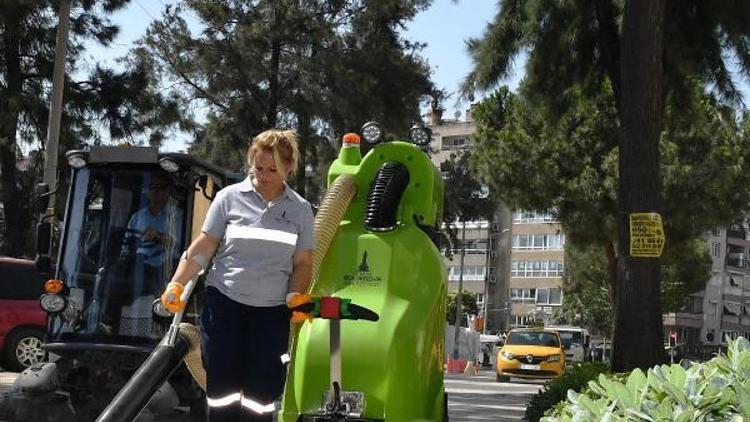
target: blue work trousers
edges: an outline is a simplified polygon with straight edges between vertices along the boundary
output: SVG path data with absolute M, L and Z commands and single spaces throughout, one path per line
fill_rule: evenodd
M 207 374 L 208 422 L 243 421 L 273 421 L 273 402 L 282 395 L 286 374 L 286 366 L 281 357 L 287 352 L 290 326 L 290 311 L 285 305 L 270 307 L 253 307 L 236 302 L 214 288 L 209 286 L 200 319 L 201 324 L 203 364 Z

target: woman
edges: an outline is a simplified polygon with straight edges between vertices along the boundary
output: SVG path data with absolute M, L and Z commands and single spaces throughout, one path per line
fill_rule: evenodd
M 201 315 L 203 363 L 207 374 L 207 397 L 209 422 L 249 420 L 272 421 L 273 401 L 282 393 L 285 380 L 285 366 L 281 359 L 288 345 L 290 311 L 286 305 L 309 286 L 312 268 L 313 216 L 310 204 L 286 185 L 285 180 L 295 173 L 299 157 L 296 134 L 292 131 L 268 130 L 254 138 L 246 154 L 252 174 L 242 182 L 219 191 L 209 209 L 200 234 L 184 254 L 172 279 L 162 296 L 162 301 L 173 313 L 185 308 L 179 300 L 184 284 L 206 267 L 210 258 L 215 257 L 208 276 L 205 302 Z

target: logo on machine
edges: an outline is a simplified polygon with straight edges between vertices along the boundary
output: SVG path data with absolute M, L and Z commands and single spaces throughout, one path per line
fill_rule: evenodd
M 353 285 L 369 287 L 376 287 L 380 285 L 382 281 L 381 276 L 370 274 L 370 267 L 368 261 L 368 255 L 366 250 L 362 256 L 360 263 L 357 268 L 357 273 L 351 274 L 345 274 L 343 278 L 346 285 Z

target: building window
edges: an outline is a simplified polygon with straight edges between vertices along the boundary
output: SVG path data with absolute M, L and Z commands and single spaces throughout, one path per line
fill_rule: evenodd
M 714 257 L 719 257 L 720 255 L 720 243 L 718 242 L 712 242 L 712 253 Z
M 477 304 L 483 304 L 484 302 L 484 295 L 481 293 L 477 293 L 476 296 L 476 300 Z
M 528 211 L 521 210 L 513 212 L 513 223 L 548 223 L 559 222 L 553 215 L 553 211 L 540 212 L 538 211 Z
M 550 289 L 549 302 L 552 305 L 561 305 L 562 303 L 562 289 L 560 288 L 552 288 L 554 289 Z
M 564 248 L 565 240 L 565 235 L 561 234 L 519 234 L 513 235 L 512 242 L 512 250 L 561 250 Z
M 717 313 L 717 308 L 718 306 L 717 302 L 714 301 L 710 301 L 709 304 L 707 311 L 707 314 L 710 315 L 716 315 Z
M 562 277 L 564 273 L 563 263 L 560 261 L 517 261 L 515 260 L 511 262 L 511 276 L 521 278 L 539 278 Z
M 723 314 L 729 316 L 739 316 L 741 313 L 741 305 L 738 303 L 728 302 L 724 302 L 723 307 Z
M 537 289 L 527 289 L 511 288 L 511 301 L 516 302 L 525 302 L 534 303 L 536 300 Z

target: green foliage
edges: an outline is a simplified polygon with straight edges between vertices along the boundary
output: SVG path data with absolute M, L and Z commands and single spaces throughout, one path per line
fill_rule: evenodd
M 46 140 L 58 19 L 58 1 L 0 1 L 0 40 L 4 53 L 0 61 L 0 168 L 1 179 L 0 200 L 5 206 L 5 238 L 3 254 L 21 255 L 30 253 L 24 246 L 27 232 L 33 224 L 31 197 L 35 183 L 40 181 L 34 169 L 42 167 L 43 154 L 32 155 L 30 165 L 32 171 L 20 175 L 17 168 L 23 149 L 41 149 Z M 84 54 L 86 42 L 108 47 L 118 34 L 119 28 L 111 24 L 108 15 L 124 7 L 129 0 L 72 1 L 66 69 L 58 162 L 64 163 L 63 154 L 68 149 L 104 142 L 109 139 L 116 141 L 144 139 L 157 146 L 164 138 L 163 128 L 178 120 L 174 101 L 154 89 L 155 82 L 148 67 L 134 60 L 124 61 L 119 71 L 86 61 Z M 63 180 L 56 188 L 59 196 L 66 191 Z M 57 204 L 65 204 L 64 198 L 59 198 Z
M 473 113 L 479 124 L 479 137 L 471 161 L 472 168 L 513 208 L 530 209 L 557 209 L 571 249 L 570 274 L 563 311 L 567 311 L 566 321 L 591 310 L 583 319 L 602 321 L 598 307 L 584 309 L 576 303 L 600 303 L 608 286 L 606 247 L 617 242 L 615 218 L 617 214 L 617 121 L 611 90 L 604 84 L 598 93 L 568 92 L 576 107 L 568 108 L 558 119 L 545 103 L 540 103 L 524 87 L 519 95 L 502 88 L 478 105 Z M 750 149 L 742 147 L 750 135 L 744 118 L 737 123 L 731 111 L 700 94 L 696 86 L 692 102 L 680 105 L 675 97 L 670 97 L 661 144 L 663 192 L 662 213 L 664 219 L 667 242 L 661 262 L 663 278 L 662 287 L 664 310 L 679 311 L 688 295 L 703 288 L 710 272 L 710 257 L 701 236 L 706 230 L 729 223 L 750 204 L 750 192 L 745 188 L 750 182 Z M 580 292 L 579 301 L 573 298 Z
M 555 310 L 552 318 L 559 324 L 566 324 L 585 327 L 593 333 L 611 337 L 613 320 L 611 300 L 606 280 L 608 267 L 606 259 L 600 245 L 578 246 L 571 245 L 566 248 L 566 258 L 567 274 L 564 280 L 565 299 L 560 307 Z
M 461 303 L 462 315 L 466 315 L 475 316 L 479 314 L 479 309 L 474 295 L 464 290 L 461 296 Z M 456 294 L 449 294 L 446 309 L 446 320 L 451 325 L 455 325 L 456 313 Z M 461 325 L 464 327 L 466 322 L 462 317 Z
M 601 374 L 609 372 L 609 366 L 601 362 L 589 362 L 568 367 L 563 374 L 547 383 L 544 388 L 535 396 L 531 400 L 525 411 L 525 418 L 531 422 L 537 422 L 543 417 L 546 412 L 554 407 L 558 403 L 565 400 L 568 396 L 568 391 L 580 392 L 587 386 L 589 382 L 596 379 Z
M 750 343 L 743 337 L 729 343 L 727 355 L 717 357 L 708 362 L 695 364 L 686 369 L 679 365 L 667 365 L 655 366 L 646 372 L 636 369 L 619 377 L 600 375 L 597 380 L 588 382 L 588 390 L 582 393 L 568 392 L 566 403 L 557 406 L 553 412 L 540 420 L 549 422 L 556 421 L 634 421 L 638 420 L 659 421 L 677 421 L 746 420 L 750 417 Z
M 316 196 L 324 180 L 323 174 L 333 156 L 332 151 L 344 133 L 358 130 L 367 120 L 378 120 L 388 132 L 405 135 L 414 120 L 419 119 L 419 101 L 432 90 L 428 66 L 418 53 L 422 46 L 410 43 L 400 35 L 399 28 L 430 4 L 430 0 L 409 1 L 308 1 L 284 0 L 245 2 L 226 0 L 187 0 L 165 10 L 160 21 L 153 23 L 142 43 L 141 55 L 149 58 L 165 79 L 173 81 L 171 91 L 179 100 L 181 109 L 187 116 L 198 106 L 206 113 L 206 121 L 196 125 L 191 152 L 222 166 L 238 170 L 244 167 L 244 153 L 249 139 L 270 127 L 291 127 L 299 132 L 301 158 L 295 187 L 303 196 L 308 189 Z M 199 33 L 191 33 L 187 21 L 197 19 L 206 28 Z M 305 178 L 306 165 L 313 169 Z
M 483 186 L 470 170 L 471 150 L 466 149 L 458 154 L 450 154 L 449 159 L 440 164 L 440 170 L 444 174 L 445 188 L 445 202 L 442 217 L 444 226 L 455 249 L 460 247 L 458 233 L 461 229 L 461 223 L 455 223 L 482 219 L 491 220 L 496 205 L 491 199 L 489 192 L 483 191 Z

